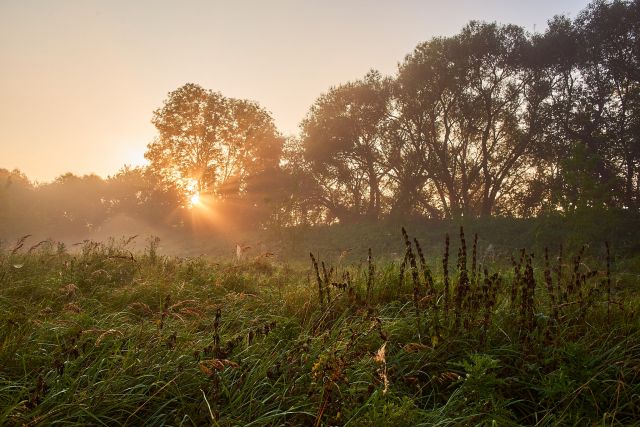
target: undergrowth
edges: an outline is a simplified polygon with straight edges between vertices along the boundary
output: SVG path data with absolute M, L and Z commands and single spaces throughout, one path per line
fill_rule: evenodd
M 425 256 L 419 241 L 404 230 L 396 246 L 401 260 L 376 262 L 376 252 L 369 250 L 357 264 L 331 263 L 311 253 L 308 269 L 294 268 L 262 258 L 233 263 L 216 263 L 200 258 L 169 257 L 157 254 L 157 241 L 151 240 L 145 252 L 133 253 L 127 249 L 132 239 L 105 243 L 85 242 L 76 252 L 49 240 L 27 247 L 27 237 L 0 251 L 0 425 L 64 424 L 69 425 L 514 425 L 629 425 L 640 420 L 640 329 L 638 319 L 638 293 L 631 287 L 619 287 L 614 255 L 615 244 L 596 251 L 588 247 L 568 255 L 559 247 L 534 254 L 522 249 L 505 262 L 485 262 L 478 254 L 478 236 L 446 236 L 443 257 Z

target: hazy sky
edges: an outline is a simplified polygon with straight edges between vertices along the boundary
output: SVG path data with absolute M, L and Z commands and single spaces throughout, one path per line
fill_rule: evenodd
M 392 75 L 398 63 L 420 42 L 435 36 L 454 34 L 471 19 L 520 24 L 529 31 L 543 31 L 549 18 L 559 13 L 574 16 L 589 3 L 585 0 L 457 0 L 441 1 L 261 0 L 250 1 L 76 0 L 0 0 L 0 168 L 19 168 L 32 179 L 46 181 L 68 171 L 80 174 L 94 172 L 104 176 L 115 173 L 123 164 L 140 164 L 147 143 L 153 138 L 152 111 L 160 106 L 167 93 L 190 81 L 232 97 L 253 99 L 272 112 L 280 131 L 292 135 L 314 100 L 331 86 L 362 77 L 371 67 Z

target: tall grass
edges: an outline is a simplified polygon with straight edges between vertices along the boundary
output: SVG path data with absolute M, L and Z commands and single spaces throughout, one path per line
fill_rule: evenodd
M 535 425 L 634 424 L 640 417 L 640 331 L 637 290 L 618 288 L 613 258 L 615 243 L 591 257 L 587 248 L 574 254 L 520 251 L 507 269 L 505 262 L 490 263 L 480 258 L 476 236 L 469 252 L 463 228 L 457 245 L 447 236 L 442 258 L 426 257 L 419 240 L 403 229 L 397 251 L 406 253 L 403 260 L 376 262 L 376 251 L 362 253 L 364 262 L 348 265 L 312 255 L 308 268 L 295 268 L 263 259 L 232 263 L 214 263 L 201 258 L 166 257 L 157 253 L 158 241 L 150 241 L 146 252 L 130 253 L 127 240 L 104 243 L 86 242 L 71 254 L 64 246 L 48 240 L 28 249 L 28 237 L 0 251 L 0 425 L 68 424 L 141 425 Z M 458 251 L 456 266 L 451 267 L 450 254 Z

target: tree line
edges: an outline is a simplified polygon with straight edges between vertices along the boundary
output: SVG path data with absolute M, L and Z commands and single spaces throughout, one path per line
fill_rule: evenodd
M 528 34 L 519 26 L 472 22 L 454 36 L 433 39 L 420 45 L 400 63 L 396 76 L 387 78 L 374 71 L 357 81 L 334 87 L 315 102 L 301 126 L 301 134 L 290 149 L 288 169 L 299 184 L 296 210 L 303 212 L 314 211 L 327 220 L 347 221 L 363 217 L 418 215 L 436 218 L 478 217 L 496 215 L 533 216 L 549 212 L 568 212 L 587 207 L 638 210 L 640 199 L 640 1 L 593 2 L 573 20 L 560 16 L 551 19 L 544 34 Z
M 567 214 L 583 209 L 607 209 L 637 212 L 640 204 L 640 0 L 592 2 L 574 19 L 559 15 L 550 20 L 544 33 L 529 33 L 519 26 L 472 21 L 454 36 L 434 38 L 419 45 L 401 61 L 393 77 L 372 70 L 361 79 L 333 87 L 316 100 L 300 125 L 298 136 L 284 137 L 277 129 L 269 112 L 255 102 L 230 98 L 190 83 L 171 92 L 152 118 L 158 135 L 147 147 L 148 168 L 124 169 L 109 179 L 64 175 L 46 185 L 33 186 L 20 172 L 2 171 L 0 218 L 27 221 L 21 212 L 29 211 L 28 200 L 47 200 L 48 194 L 68 194 L 51 203 L 61 212 L 45 216 L 67 223 L 96 225 L 118 212 L 133 213 L 146 220 L 176 227 L 189 222 L 189 196 L 215 201 L 217 211 L 249 224 L 276 225 L 313 224 L 410 217 L 452 219 L 498 216 L 531 217 L 550 213 Z
M 17 170 L 0 169 L 0 239 L 14 238 L 28 234 L 53 236 L 57 238 L 83 238 L 89 233 L 98 230 L 108 220 L 123 217 L 145 224 L 154 229 L 168 229 L 184 225 L 184 212 L 176 207 L 183 203 L 183 197 L 179 189 L 146 169 L 125 167 L 115 175 L 104 179 L 96 175 L 79 176 L 69 173 L 60 176 L 51 182 L 40 184 L 34 184 L 22 173 Z

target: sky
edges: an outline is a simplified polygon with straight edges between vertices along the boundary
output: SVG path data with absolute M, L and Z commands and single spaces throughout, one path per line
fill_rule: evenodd
M 122 0 L 0 0 L 0 168 L 19 169 L 34 181 L 47 182 L 68 171 L 77 174 L 95 173 L 104 177 L 115 174 L 123 165 L 143 165 L 143 153 L 156 132 L 150 122 L 153 110 L 159 108 L 169 92 L 190 81 L 228 96 L 254 100 L 271 112 L 281 133 L 293 136 L 314 100 L 331 87 L 363 76 L 372 68 L 393 76 L 400 61 L 420 43 L 435 37 L 456 34 L 470 19 L 522 25 L 528 32 L 544 31 L 548 19 L 560 13 L 574 18 L 589 2 L 585 0 L 421 0 L 260 0 L 208 1 Z

